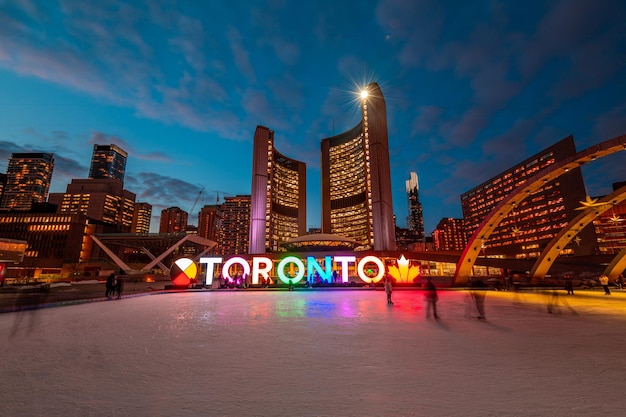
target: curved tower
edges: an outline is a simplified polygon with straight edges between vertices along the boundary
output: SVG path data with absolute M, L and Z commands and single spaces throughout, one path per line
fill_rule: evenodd
M 278 251 L 282 243 L 305 234 L 306 230 L 306 164 L 283 155 L 274 148 L 274 132 L 266 127 L 257 126 L 254 138 L 252 176 L 252 195 L 251 218 L 248 253 L 255 254 L 269 253 Z
M 362 245 L 358 249 L 389 250 L 396 250 L 391 187 L 386 110 L 384 98 L 377 83 L 371 83 L 364 90 L 361 96 L 362 119 L 355 127 L 341 134 L 321 140 L 322 201 L 322 233 L 336 234 L 354 239 Z

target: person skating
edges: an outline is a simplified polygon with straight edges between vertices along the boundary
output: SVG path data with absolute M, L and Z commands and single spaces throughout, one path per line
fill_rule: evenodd
M 426 292 L 425 293 L 425 298 L 427 302 L 426 314 L 426 318 L 428 318 L 430 314 L 431 310 L 434 318 L 438 321 L 439 317 L 437 311 L 437 305 L 438 297 L 435 285 L 432 282 L 430 277 L 427 277 L 427 280 L 425 288 Z
M 384 280 L 384 286 L 387 298 L 387 304 L 389 305 L 393 305 L 392 299 L 393 285 L 391 276 L 385 275 Z

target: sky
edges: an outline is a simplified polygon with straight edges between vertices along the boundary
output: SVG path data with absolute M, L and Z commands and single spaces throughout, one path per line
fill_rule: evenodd
M 417 172 L 427 235 L 443 217 L 463 217 L 459 195 L 571 134 L 579 150 L 626 133 L 626 3 L 617 0 L 507 1 L 415 1 L 411 0 L 351 1 L 158 1 L 0 0 L 0 172 L 4 172 L 12 152 L 54 152 L 55 164 L 50 192 L 63 192 L 72 179 L 87 178 L 93 145 L 114 143 L 129 153 L 124 187 L 154 207 L 151 231 L 157 232 L 161 209 L 176 206 L 191 212 L 190 223 L 195 224 L 199 208 L 230 196 L 251 193 L 252 141 L 258 124 L 274 130 L 277 151 L 307 164 L 307 227 L 320 227 L 320 140 L 356 126 L 360 117 L 356 96 L 362 86 L 377 81 L 386 100 L 394 212 L 402 228 L 409 210 L 404 181 Z M 582 167 L 588 195 L 608 195 L 613 182 L 626 180 L 626 166 L 622 152 Z

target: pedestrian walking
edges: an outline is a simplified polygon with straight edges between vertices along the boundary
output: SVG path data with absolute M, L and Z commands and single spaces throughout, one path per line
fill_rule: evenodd
M 427 303 L 426 314 L 426 318 L 428 318 L 430 314 L 431 310 L 434 318 L 438 321 L 439 317 L 437 311 L 437 304 L 438 298 L 437 291 L 435 286 L 432 282 L 430 277 L 427 277 L 427 280 L 425 288 L 425 298 Z
M 605 295 L 611 295 L 611 293 L 609 287 L 609 278 L 605 274 L 601 274 L 599 278 L 599 282 L 603 289 L 604 289 Z

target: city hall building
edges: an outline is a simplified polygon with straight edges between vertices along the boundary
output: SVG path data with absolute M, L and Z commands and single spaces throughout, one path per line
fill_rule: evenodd
M 321 218 L 323 234 L 342 236 L 357 241 L 357 250 L 387 251 L 396 249 L 391 183 L 386 111 L 386 104 L 381 90 L 377 83 L 371 83 L 361 93 L 360 101 L 361 119 L 355 126 L 347 131 L 321 140 Z M 281 245 L 306 233 L 306 165 L 277 151 L 274 146 L 274 132 L 267 127 L 257 126 L 254 138 L 252 181 L 252 193 L 249 254 L 271 253 L 284 250 Z

